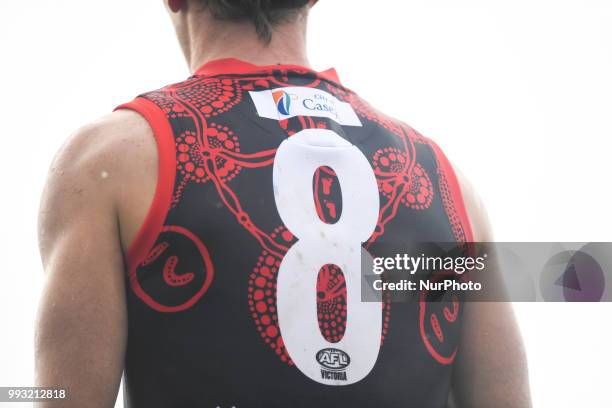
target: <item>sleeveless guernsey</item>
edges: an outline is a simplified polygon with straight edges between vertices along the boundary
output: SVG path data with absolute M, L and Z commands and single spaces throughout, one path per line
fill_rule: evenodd
M 462 307 L 460 302 L 413 303 L 362 302 L 360 296 L 360 252 L 376 242 L 470 242 L 472 236 L 455 173 L 438 146 L 408 126 L 373 109 L 356 94 L 341 85 L 334 69 L 319 73 L 297 65 L 261 67 L 230 58 L 209 63 L 186 81 L 144 94 L 119 108 L 138 111 L 154 130 L 159 156 L 158 183 L 152 207 L 126 257 L 129 329 L 124 381 L 127 408 L 221 408 L 282 407 L 335 408 L 446 407 L 452 366 L 457 350 Z

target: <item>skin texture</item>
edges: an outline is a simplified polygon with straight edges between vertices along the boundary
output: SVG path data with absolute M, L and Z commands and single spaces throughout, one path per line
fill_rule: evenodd
M 127 337 L 127 315 L 125 301 L 125 273 L 124 256 L 145 218 L 154 194 L 157 178 L 157 151 L 152 131 L 146 121 L 134 112 L 118 111 L 81 129 L 67 141 L 54 159 L 42 199 L 39 218 L 39 234 L 40 250 L 46 275 L 46 284 L 40 303 L 35 341 L 36 384 L 42 386 L 61 386 L 67 388 L 70 396 L 68 401 L 42 403 L 40 407 L 74 407 L 109 408 L 114 406 L 122 373 Z M 464 331 L 454 373 L 453 386 L 454 406 L 461 408 L 498 407 L 530 407 L 524 351 L 511 308 L 505 303 L 473 303 L 466 305 Z M 207 61 L 228 57 L 234 57 L 259 65 L 282 63 L 309 66 L 306 51 L 307 9 L 295 22 L 277 28 L 269 46 L 262 43 L 250 25 L 215 21 L 193 1 L 187 1 L 180 13 L 171 13 L 179 41 L 192 72 Z M 463 176 L 458 175 L 477 241 L 492 241 L 486 214 L 473 190 Z
M 120 111 L 81 129 L 62 148 L 53 162 L 42 200 L 39 222 L 39 237 L 41 253 L 46 275 L 46 284 L 40 303 L 35 342 L 36 384 L 42 386 L 61 386 L 67 388 L 70 398 L 68 402 L 39 404 L 39 406 L 86 407 L 113 407 L 122 373 L 127 333 L 123 254 L 143 221 L 153 196 L 156 182 L 157 154 L 153 135 L 146 121 L 136 114 L 128 111 Z
M 450 406 L 460 408 L 485 408 L 489 407 L 504 408 L 527 408 L 531 407 L 526 355 L 511 304 L 502 302 L 465 302 L 461 338 L 453 372 L 453 385 Z M 464 201 L 473 230 L 475 242 L 494 242 L 492 230 L 485 207 L 472 186 L 463 174 L 455 168 Z M 495 265 L 488 265 L 487 273 L 494 271 Z

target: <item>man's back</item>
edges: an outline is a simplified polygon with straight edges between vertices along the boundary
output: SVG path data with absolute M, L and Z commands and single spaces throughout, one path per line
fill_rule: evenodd
M 360 302 L 360 270 L 359 249 L 383 240 L 400 244 L 421 241 L 471 241 L 471 234 L 456 179 L 449 164 L 436 146 L 405 125 L 376 112 L 352 92 L 340 85 L 333 71 L 318 74 L 305 68 L 292 66 L 258 67 L 234 59 L 209 63 L 188 80 L 145 95 L 122 107 L 135 110 L 147 118 L 156 136 L 160 166 L 156 194 L 146 220 L 127 253 L 129 326 L 126 365 L 126 399 L 129 406 L 352 406 L 402 406 L 407 400 L 420 407 L 441 407 L 446 405 L 450 384 L 450 369 L 457 347 L 461 309 L 457 302 L 393 304 Z M 311 258 L 323 259 L 315 270 L 306 266 Z M 312 316 L 308 316 L 308 304 L 317 304 Z M 278 284 L 284 273 L 287 284 Z
M 42 259 L 48 277 L 41 302 L 36 341 L 36 384 L 68 387 L 70 398 L 64 406 L 111 408 L 125 368 L 126 402 L 130 407 L 273 407 L 277 406 L 340 407 L 385 406 L 444 407 L 451 387 L 460 407 L 493 406 L 522 407 L 529 405 L 524 355 L 511 310 L 504 303 L 487 304 L 461 303 L 451 295 L 432 303 L 424 292 L 413 303 L 362 302 L 361 260 L 366 266 L 373 256 L 394 256 L 378 252 L 377 243 L 391 242 L 400 247 L 413 242 L 489 240 L 491 236 L 483 209 L 462 182 L 463 198 L 450 164 L 436 146 L 407 126 L 373 110 L 355 94 L 341 86 L 333 70 L 319 74 L 307 68 L 306 29 L 308 13 L 317 0 L 167 0 L 168 9 L 193 77 L 184 82 L 143 95 L 107 117 L 82 129 L 62 149 L 53 164 L 42 201 L 39 232 Z M 227 57 L 237 57 L 266 67 L 259 67 Z M 468 222 L 463 197 L 471 217 Z

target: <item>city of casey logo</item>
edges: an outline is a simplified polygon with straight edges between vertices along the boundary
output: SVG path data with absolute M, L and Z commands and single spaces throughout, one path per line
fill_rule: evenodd
M 289 94 L 282 90 L 278 91 L 272 93 L 274 101 L 279 112 L 284 115 L 290 115 L 291 102 L 291 98 Z
M 316 92 L 310 97 L 300 97 L 300 95 L 288 93 L 282 90 L 272 92 L 272 94 L 275 105 L 279 113 L 286 116 L 290 116 L 293 104 L 297 103 L 297 108 L 292 110 L 300 111 L 295 113 L 308 115 L 309 112 L 325 112 L 337 119 L 338 118 L 338 114 L 335 102 L 323 92 Z

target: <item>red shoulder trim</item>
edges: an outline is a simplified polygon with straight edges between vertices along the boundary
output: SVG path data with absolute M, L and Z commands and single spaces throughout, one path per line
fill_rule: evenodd
M 434 153 L 438 159 L 439 165 L 447 176 L 447 180 L 452 197 L 456 207 L 457 212 L 463 226 L 465 233 L 467 242 L 474 242 L 473 229 L 465 205 L 460 185 L 455 172 L 450 162 L 439 146 L 431 140 L 427 140 L 434 150 Z
M 119 106 L 114 110 L 127 109 L 135 111 L 145 118 L 153 131 L 156 142 L 158 154 L 158 175 L 156 189 L 154 197 L 145 219 L 134 240 L 129 246 L 126 256 L 127 269 L 130 274 L 146 256 L 155 243 L 163 227 L 165 219 L 170 207 L 173 192 L 176 173 L 176 150 L 173 132 L 164 112 L 155 104 L 147 99 L 139 97 L 130 102 Z
M 224 58 L 207 62 L 195 71 L 195 75 L 214 76 L 232 74 L 246 74 L 268 72 L 279 69 L 288 69 L 311 72 L 324 79 L 341 84 L 337 71 L 333 67 L 324 71 L 318 72 L 310 68 L 298 65 L 283 65 L 259 66 L 234 58 Z

